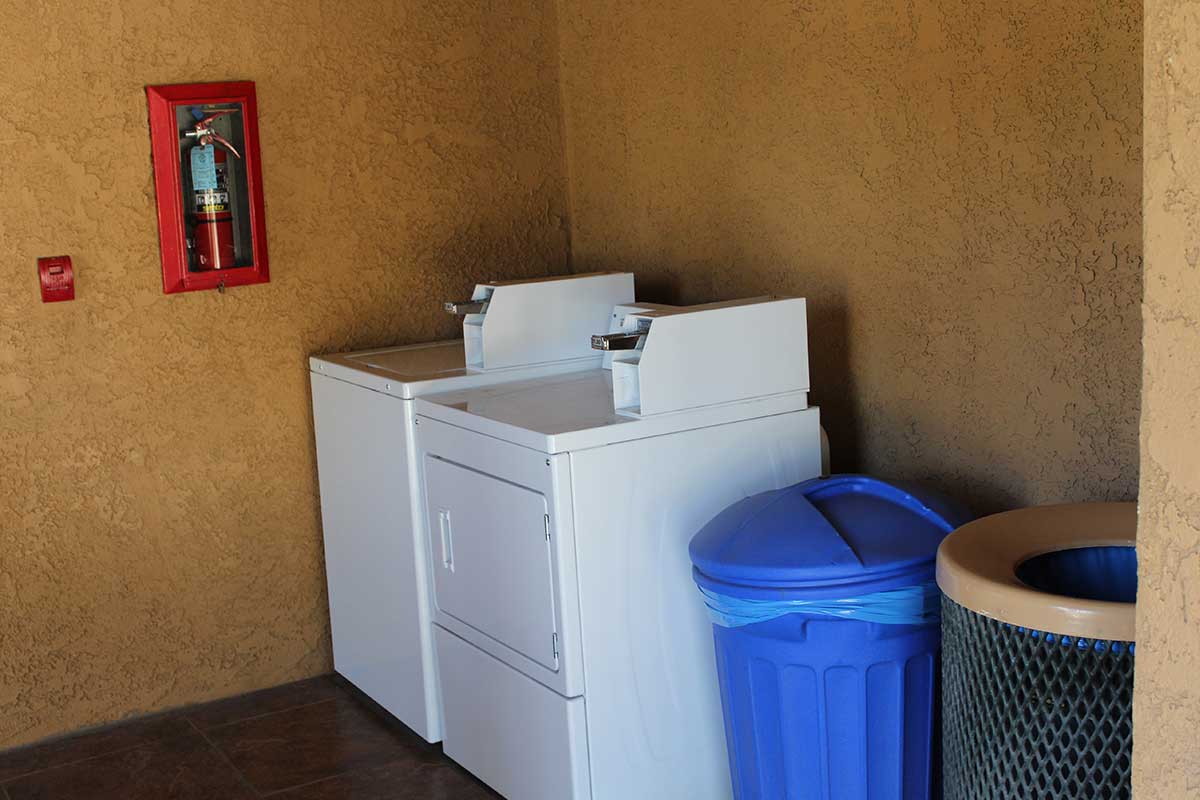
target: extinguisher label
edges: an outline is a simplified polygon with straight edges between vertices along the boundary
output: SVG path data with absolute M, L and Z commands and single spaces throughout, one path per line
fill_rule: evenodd
M 193 189 L 197 192 L 217 189 L 217 173 L 213 145 L 193 147 L 190 152 Z
M 206 191 L 196 193 L 195 198 L 197 211 L 203 213 L 213 213 L 229 211 L 229 196 L 227 191 Z

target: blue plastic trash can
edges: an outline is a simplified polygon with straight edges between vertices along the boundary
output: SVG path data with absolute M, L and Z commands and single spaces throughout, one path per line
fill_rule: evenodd
M 693 538 L 690 548 L 694 577 L 712 617 L 732 782 L 737 800 L 921 800 L 936 796 L 934 727 L 940 641 L 938 589 L 934 580 L 935 555 L 941 539 L 969 518 L 954 502 L 932 492 L 861 476 L 835 476 L 749 497 L 721 512 Z

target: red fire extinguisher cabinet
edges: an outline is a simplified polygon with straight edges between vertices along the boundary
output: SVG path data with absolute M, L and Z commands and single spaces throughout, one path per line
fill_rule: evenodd
M 263 283 L 269 279 L 255 87 L 253 81 L 147 86 L 152 154 L 164 293 L 173 293 Z

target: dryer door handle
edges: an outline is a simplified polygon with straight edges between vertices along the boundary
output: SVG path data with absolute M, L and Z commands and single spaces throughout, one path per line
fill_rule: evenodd
M 450 515 L 449 510 L 445 509 L 439 509 L 438 514 L 438 520 L 441 542 L 443 567 L 451 572 L 454 572 L 453 546 Z

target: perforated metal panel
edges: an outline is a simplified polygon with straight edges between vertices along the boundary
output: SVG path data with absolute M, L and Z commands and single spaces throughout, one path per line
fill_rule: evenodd
M 1056 636 L 1019 628 L 984 617 L 943 598 L 943 763 L 946 800 L 1016 800 L 1127 800 L 1130 796 L 1132 732 L 1131 708 L 1135 649 L 1130 643 Z

